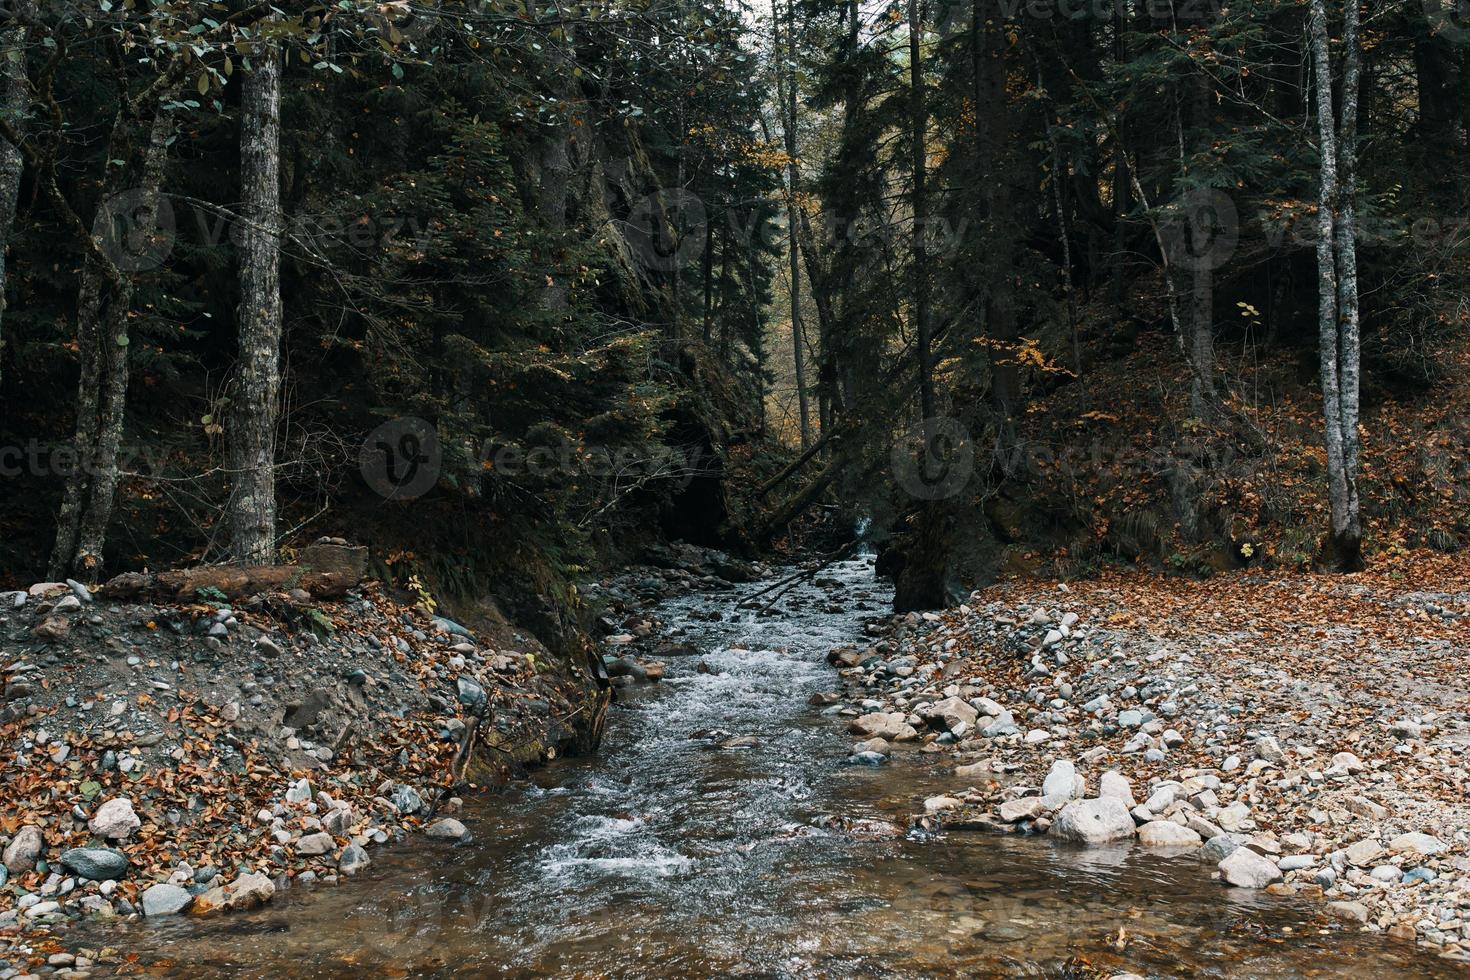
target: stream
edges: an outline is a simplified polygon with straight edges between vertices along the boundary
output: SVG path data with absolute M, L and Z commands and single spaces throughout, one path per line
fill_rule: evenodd
M 595 757 L 558 761 L 501 793 L 468 799 L 461 816 L 474 838 L 459 847 L 420 838 L 375 853 L 373 865 L 342 888 L 293 889 L 260 911 L 209 920 L 166 919 L 110 929 L 109 944 L 146 951 L 154 972 L 204 977 L 480 976 L 1102 976 L 1128 971 L 1151 976 L 1268 977 L 1333 976 L 1462 976 L 1453 965 L 1415 952 L 1411 945 L 1324 927 L 1318 904 L 1223 888 L 1192 857 L 1160 857 L 1135 849 L 1075 849 L 1037 839 L 966 834 L 887 838 L 824 827 L 828 816 L 906 823 L 924 796 L 957 786 L 945 757 L 898 751 L 889 766 L 849 766 L 845 721 L 807 705 L 812 693 L 837 690 L 838 676 L 823 660 L 829 648 L 858 640 L 867 619 L 884 614 L 890 597 L 865 558 L 838 564 L 780 599 L 773 616 L 736 609 L 736 600 L 766 583 L 669 600 L 657 615 L 702 655 L 670 659 L 663 683 L 625 690 L 611 712 L 604 747 Z M 754 738 L 748 748 L 722 749 L 690 734 L 714 730 Z

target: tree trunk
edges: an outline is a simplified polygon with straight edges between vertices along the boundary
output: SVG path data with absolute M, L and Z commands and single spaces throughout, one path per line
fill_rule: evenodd
M 275 443 L 280 404 L 280 351 L 283 318 L 279 275 L 281 226 L 279 133 L 282 65 L 279 51 L 273 44 L 256 52 L 254 68 L 245 78 L 242 94 L 240 149 L 244 228 L 240 240 L 239 270 L 241 297 L 238 319 L 240 361 L 233 402 L 228 457 L 234 484 L 228 507 L 232 557 L 244 566 L 271 565 L 276 553 Z
M 800 305 L 800 268 L 797 188 L 799 177 L 797 160 L 795 55 L 794 0 L 789 0 L 787 13 L 785 58 L 788 64 L 777 69 L 778 97 L 781 103 L 784 140 L 788 159 L 787 215 L 789 236 L 788 247 L 792 343 L 793 343 L 795 380 L 797 391 L 801 446 L 804 450 L 811 442 L 810 412 L 805 373 L 805 344 Z M 773 26 L 778 30 L 776 48 L 778 62 L 782 55 L 775 8 L 773 3 Z
M 29 89 L 25 66 L 26 27 L 5 30 L 0 38 L 0 112 L 16 133 L 24 132 L 29 100 Z M 10 234 L 15 216 L 23 168 L 23 156 L 20 149 L 8 140 L 0 139 L 0 385 L 3 385 L 5 338 L 3 327 L 8 281 L 7 254 Z M 17 4 L 17 12 L 23 15 L 30 13 L 31 4 L 26 0 Z
M 919 0 L 909 0 L 908 9 L 910 72 L 911 205 L 913 226 L 912 254 L 913 272 L 913 314 L 915 323 L 920 417 L 926 425 L 936 416 L 931 339 L 929 275 L 926 241 L 927 229 L 927 113 L 921 60 L 922 18 Z
M 1358 105 L 1361 70 L 1361 51 L 1359 37 L 1359 10 L 1356 0 L 1344 4 L 1344 75 L 1338 152 L 1339 208 L 1335 242 L 1339 328 L 1340 405 L 1346 509 L 1335 545 L 1336 558 L 1343 568 L 1361 567 L 1361 521 L 1357 478 L 1360 452 L 1360 438 L 1358 432 L 1361 346 L 1356 243 L 1356 222 L 1355 205 L 1357 166 Z
M 102 553 L 115 503 L 130 376 L 130 320 L 135 281 L 133 274 L 104 269 L 98 260 L 90 258 L 84 263 L 78 309 L 78 333 L 81 347 L 75 468 L 67 483 L 51 565 L 54 578 L 68 571 L 88 581 L 96 582 L 102 571 Z M 171 115 L 155 108 L 138 180 L 138 195 L 128 216 L 133 229 L 154 229 L 165 162 L 175 127 Z M 103 223 L 117 218 L 108 211 L 116 181 L 105 182 L 95 233 L 102 236 Z M 117 151 L 108 157 L 118 159 L 131 122 L 120 115 L 110 147 Z
M 1329 559 L 1340 567 L 1350 567 L 1357 562 L 1356 516 L 1348 483 L 1348 470 L 1343 426 L 1342 355 L 1339 331 L 1339 288 L 1336 216 L 1340 195 L 1337 138 L 1332 99 L 1332 78 L 1327 18 L 1324 0 L 1311 0 L 1309 23 L 1310 46 L 1315 77 L 1319 165 L 1318 236 L 1316 244 L 1319 299 L 1318 309 L 1320 367 L 1324 406 L 1324 427 L 1328 469 L 1328 491 L 1331 520 L 1328 547 Z M 1352 549 L 1352 553 L 1343 552 L 1344 545 Z

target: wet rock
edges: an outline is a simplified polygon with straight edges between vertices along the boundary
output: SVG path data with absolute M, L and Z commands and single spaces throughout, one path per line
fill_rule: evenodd
M 890 742 L 901 741 L 911 741 L 917 738 L 917 731 L 907 723 L 905 714 L 899 712 L 874 712 L 857 717 L 850 724 L 849 729 L 853 734 L 868 737 L 880 737 Z
M 27 826 L 20 829 L 3 852 L 3 864 L 10 873 L 19 875 L 33 870 L 44 848 L 44 840 L 40 828 L 33 826 Z
M 888 755 L 891 751 L 891 746 L 885 739 L 879 738 L 874 738 L 856 743 L 853 748 L 854 753 L 873 752 L 882 755 Z
M 1111 797 L 1069 802 L 1058 814 L 1051 831 L 1058 839 L 1092 845 L 1132 839 L 1135 833 L 1135 826 L 1127 808 L 1118 800 Z
M 421 811 L 425 805 L 418 792 L 410 786 L 404 785 L 399 785 L 394 788 L 388 800 L 404 815 L 412 815 Z
M 1138 830 L 1138 840 L 1145 846 L 1157 848 L 1193 848 L 1201 846 L 1202 840 L 1199 834 L 1179 824 L 1166 820 L 1158 820 L 1143 825 Z
M 1366 925 L 1369 919 L 1368 909 L 1363 904 L 1353 901 L 1335 901 L 1327 903 L 1327 910 L 1333 917 L 1347 921 Z
M 958 697 L 950 697 L 939 701 L 920 713 L 920 717 L 932 725 L 939 724 L 946 730 L 953 730 L 963 725 L 973 727 L 979 714 L 970 704 Z
M 847 757 L 846 764 L 853 765 L 880 766 L 884 764 L 888 757 L 878 752 L 865 751 L 855 753 Z
M 119 851 L 106 848 L 74 848 L 63 852 L 60 856 L 61 865 L 84 878 L 99 881 L 123 878 L 126 873 L 129 861 L 126 855 Z
M 160 883 L 152 886 L 143 892 L 141 902 L 144 915 L 150 917 L 178 914 L 188 907 L 195 897 L 182 887 L 172 884 Z
M 1234 835 L 1223 833 L 1207 840 L 1201 852 L 1200 856 L 1203 860 L 1212 861 L 1217 863 L 1232 854 L 1238 849 L 1242 847 L 1242 842 L 1236 839 Z
M 344 849 L 338 863 L 338 871 L 345 876 L 352 876 L 370 865 L 371 860 L 367 852 L 361 847 L 356 844 L 352 844 Z
M 459 840 L 465 838 L 468 834 L 467 828 L 458 820 L 451 818 L 444 818 L 431 825 L 425 830 L 425 834 L 432 838 Z
M 1225 881 L 1234 886 L 1250 888 L 1265 888 L 1268 884 L 1283 880 L 1283 874 L 1275 863 L 1246 847 L 1239 847 L 1218 863 L 1218 867 Z
M 135 813 L 131 800 L 126 797 L 119 797 L 107 801 L 99 807 L 89 822 L 89 829 L 96 835 L 113 840 L 125 840 L 142 825 Z
M 228 906 L 232 909 L 247 909 L 256 907 L 270 901 L 277 889 L 269 877 L 260 873 L 248 873 L 240 876 L 226 888 L 228 896 Z
M 1006 801 L 1001 804 L 999 810 L 1000 819 L 1008 823 L 1014 823 L 1024 820 L 1034 820 L 1047 814 L 1049 810 L 1044 801 L 1039 797 L 1026 797 L 1019 799 Z

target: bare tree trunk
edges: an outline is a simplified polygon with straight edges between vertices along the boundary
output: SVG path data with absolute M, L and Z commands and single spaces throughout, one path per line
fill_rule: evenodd
M 29 88 L 25 65 L 26 27 L 16 27 L 5 31 L 0 39 L 0 113 L 17 134 L 24 131 L 29 99 Z M 20 148 L 5 139 L 0 139 L 0 384 L 3 384 L 5 337 L 3 326 L 8 280 L 7 255 L 10 234 L 15 216 L 24 162 Z M 30 15 L 33 4 L 28 0 L 17 0 L 16 9 L 17 14 Z
M 935 418 L 937 410 L 934 391 L 930 313 L 929 274 L 926 242 L 927 228 L 927 110 L 923 84 L 921 50 L 922 28 L 921 0 L 909 0 L 908 11 L 910 72 L 911 154 L 911 206 L 914 225 L 912 247 L 913 277 L 913 297 L 919 384 L 920 418 L 926 422 Z
M 232 555 L 239 563 L 250 566 L 272 564 L 276 550 L 275 450 L 281 386 L 280 351 L 283 318 L 279 276 L 281 227 L 279 131 L 282 68 L 279 49 L 272 45 L 256 51 L 254 67 L 243 82 L 240 150 L 244 226 L 240 238 L 240 269 L 241 302 L 238 314 L 240 362 L 232 405 L 233 418 L 229 442 L 229 462 L 234 481 L 228 510 Z
M 1356 150 L 1361 62 L 1358 3 L 1354 0 L 1344 3 L 1344 75 L 1338 153 L 1339 205 L 1337 233 L 1335 240 L 1340 339 L 1339 356 L 1342 439 L 1346 511 L 1335 549 L 1340 566 L 1353 569 L 1361 565 L 1361 520 L 1357 478 L 1360 454 L 1359 419 L 1361 346 L 1357 264 L 1355 199 L 1357 182 Z
M 1329 542 L 1330 559 L 1343 568 L 1357 563 L 1357 525 L 1353 494 L 1349 490 L 1347 456 L 1343 427 L 1344 409 L 1339 318 L 1338 231 L 1336 224 L 1340 195 L 1337 136 L 1332 98 L 1332 78 L 1327 17 L 1324 0 L 1310 0 L 1309 40 L 1314 69 L 1318 123 L 1319 185 L 1317 254 L 1319 299 L 1319 350 L 1324 409 L 1325 442 L 1328 461 L 1328 490 L 1331 519 Z M 1343 546 L 1352 546 L 1353 554 L 1344 554 Z
M 95 582 L 102 572 L 102 553 L 115 504 L 130 375 L 130 316 L 136 279 L 129 273 L 113 281 L 101 320 L 93 313 L 90 325 L 83 323 L 83 367 L 79 397 L 78 437 L 84 430 L 83 409 L 92 417 L 85 427 L 93 439 L 78 447 L 78 467 L 86 460 L 73 498 L 69 485 L 67 502 L 73 503 L 72 520 L 66 527 L 70 533 L 74 528 L 75 549 L 66 563 L 76 575 Z M 154 110 L 138 184 L 139 196 L 129 217 L 135 228 L 151 231 L 155 227 L 164 167 L 174 130 L 173 118 L 160 108 Z M 99 274 L 94 272 L 90 290 L 84 272 L 83 309 L 97 309 L 97 300 L 90 291 L 100 287 Z M 104 221 L 114 217 L 103 212 Z M 59 532 L 58 549 L 63 541 Z
M 811 442 L 810 410 L 805 373 L 805 343 L 800 304 L 800 256 L 797 190 L 799 175 L 797 160 L 795 55 L 794 0 L 789 0 L 787 13 L 785 58 L 789 64 L 778 68 L 778 97 L 782 107 L 783 134 L 788 160 L 787 214 L 789 237 L 788 247 L 792 340 L 793 344 L 801 445 L 804 450 Z M 773 0 L 773 29 L 776 33 L 776 55 L 779 62 L 783 53 L 780 46 L 778 18 Z

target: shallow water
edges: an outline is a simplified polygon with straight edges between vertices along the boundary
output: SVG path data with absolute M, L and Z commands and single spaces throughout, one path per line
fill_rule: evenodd
M 672 600 L 660 612 L 706 654 L 670 660 L 665 682 L 633 691 L 612 709 L 605 748 L 594 758 L 559 762 L 504 793 L 466 802 L 473 842 L 456 847 L 420 839 L 374 854 L 374 865 L 343 888 L 295 889 L 261 911 L 200 922 L 183 919 L 131 925 L 88 939 L 142 952 L 153 972 L 207 977 L 472 976 L 1089 976 L 1083 966 L 1155 976 L 1284 977 L 1319 976 L 1464 977 L 1453 965 L 1396 942 L 1325 927 L 1316 904 L 1223 888 L 1193 858 L 1152 856 L 1136 849 L 1078 850 L 1045 841 L 958 833 L 925 839 L 867 840 L 817 826 L 829 814 L 906 821 L 918 797 L 958 785 L 945 762 L 913 753 L 879 769 L 844 766 L 849 744 L 841 722 L 806 705 L 810 694 L 837 687 L 825 651 L 860 636 L 865 616 L 880 614 L 889 600 L 865 559 L 829 569 L 827 586 L 804 585 L 781 600 L 777 617 L 735 610 L 736 592 Z M 690 733 L 715 729 L 758 739 L 749 749 L 718 750 Z

